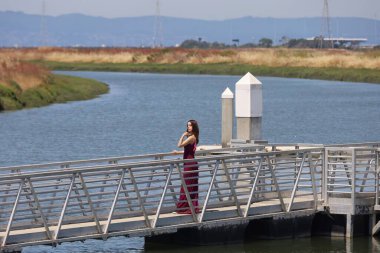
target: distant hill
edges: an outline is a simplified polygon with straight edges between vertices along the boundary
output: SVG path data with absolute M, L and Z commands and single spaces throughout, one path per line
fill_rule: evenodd
M 88 16 L 80 14 L 71 14 L 54 17 L 25 14 L 21 12 L 0 11 L 0 47 L 18 46 L 22 47 L 33 46 L 119 46 L 127 47 L 144 46 L 148 47 L 153 45 L 155 21 L 155 16 L 116 18 L 111 19 L 107 18 Z M 265 37 L 273 40 L 274 44 L 278 44 L 281 37 L 285 36 L 289 38 L 303 38 L 316 36 L 321 33 L 321 18 L 261 18 L 245 17 L 220 21 L 214 21 L 190 19 L 167 17 L 161 17 L 162 33 L 162 44 L 166 46 L 172 46 L 179 44 L 185 40 L 202 38 L 202 40 L 211 42 L 216 41 L 231 44 L 233 39 L 240 39 L 240 44 L 249 43 L 257 43 L 260 39 Z M 330 18 L 332 37 L 354 37 L 367 38 L 370 45 L 380 44 L 380 20 L 360 18 Z

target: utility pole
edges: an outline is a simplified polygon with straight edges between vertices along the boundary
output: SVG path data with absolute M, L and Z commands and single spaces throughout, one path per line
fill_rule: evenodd
M 163 45 L 163 36 L 161 19 L 160 8 L 160 1 L 158 0 L 156 0 L 156 8 L 155 21 L 154 28 L 153 47 L 156 48 L 161 48 Z
M 378 24 L 377 15 L 375 12 L 374 16 L 375 26 L 375 34 L 374 43 L 378 43 L 380 46 L 380 41 L 378 41 Z
M 323 43 L 326 37 L 328 40 L 328 44 L 329 42 L 332 49 L 334 45 L 332 40 L 331 39 L 330 20 L 329 11 L 328 0 L 324 0 L 324 5 L 323 9 L 322 22 L 321 32 L 320 41 L 320 48 L 323 48 Z
M 43 0 L 42 3 L 42 10 L 40 24 L 40 46 L 47 46 L 47 35 L 46 18 L 46 4 L 45 0 Z

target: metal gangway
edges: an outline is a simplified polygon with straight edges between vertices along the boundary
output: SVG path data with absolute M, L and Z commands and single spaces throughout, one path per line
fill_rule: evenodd
M 376 214 L 380 211 L 380 143 L 368 143 L 364 144 L 358 144 L 327 146 L 325 148 L 325 158 L 323 169 L 324 172 L 322 185 L 323 185 L 322 191 L 325 208 L 331 213 L 336 214 L 347 214 L 346 237 L 353 237 L 353 221 L 352 217 L 356 215 L 369 215 L 372 220 L 369 225 L 370 229 L 369 233 L 373 235 L 377 234 L 380 230 L 380 220 L 377 220 Z
M 325 209 L 329 204 L 333 205 L 339 197 L 348 198 L 354 197 L 357 203 L 359 197 L 371 198 L 377 202 L 372 205 L 380 211 L 379 180 L 379 145 L 338 146 L 273 144 L 269 145 L 245 144 L 238 147 L 203 151 L 197 151 L 196 159 L 183 161 L 177 154 L 168 153 L 53 163 L 45 164 L 4 167 L 0 168 L 0 232 L 1 250 L 7 251 L 18 250 L 24 246 L 44 244 L 55 245 L 62 242 L 81 240 L 92 238 L 106 239 L 112 236 L 149 236 L 165 233 L 172 233 L 181 228 L 228 222 L 238 222 L 284 214 L 294 213 L 307 215 Z M 198 178 L 198 191 L 199 213 L 196 213 L 190 197 L 195 192 L 189 192 L 185 180 L 184 162 L 197 162 L 198 169 L 193 176 Z M 183 185 L 192 214 L 178 214 L 176 205 L 179 201 L 179 193 Z M 366 165 L 362 171 L 359 162 Z

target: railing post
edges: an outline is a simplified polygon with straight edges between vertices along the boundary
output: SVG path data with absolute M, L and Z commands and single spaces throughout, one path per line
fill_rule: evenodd
M 199 222 L 202 222 L 204 216 L 204 212 L 205 213 L 209 198 L 211 193 L 212 187 L 214 185 L 214 181 L 218 170 L 219 164 L 219 162 L 220 161 L 216 160 L 213 173 L 212 175 L 212 179 L 211 179 L 209 188 L 208 189 L 204 203 L 202 210 L 202 211 L 199 218 Z
M 230 173 L 229 174 L 227 166 L 224 160 L 222 160 L 222 163 L 224 171 L 226 176 L 227 182 L 228 182 L 230 187 L 231 193 L 235 201 L 236 207 L 237 207 L 237 211 L 239 216 L 242 216 L 242 213 L 240 205 L 239 200 L 236 193 L 236 184 L 233 183 Z
M 287 212 L 290 212 L 292 205 L 293 204 L 296 193 L 298 186 L 299 180 L 301 176 L 305 160 L 305 153 L 303 153 L 302 161 L 301 162 L 297 176 L 295 180 L 293 189 L 291 195 L 290 202 L 287 209 Z
M 262 157 L 260 157 L 259 165 L 256 173 L 254 181 L 252 185 L 252 187 L 248 200 L 246 208 L 244 213 L 244 217 L 247 217 L 251 204 L 253 196 L 260 174 L 262 166 Z
M 49 228 L 48 223 L 42 208 L 39 201 L 37 194 L 34 189 L 33 185 L 30 178 L 27 178 L 28 183 L 31 190 L 31 194 L 33 195 L 34 201 L 36 204 L 37 210 L 39 210 L 44 227 L 47 235 L 49 239 L 51 239 L 53 238 L 51 232 Z
M 380 187 L 379 178 L 380 170 L 379 172 L 380 166 L 379 168 L 379 163 L 380 155 L 379 157 L 380 149 L 377 149 L 376 153 L 375 170 L 375 205 L 379 205 L 379 195 Z
M 322 197 L 326 206 L 330 205 L 329 204 L 328 193 L 327 194 L 328 188 L 328 181 L 329 169 L 328 158 L 328 154 L 329 150 L 326 148 L 324 148 L 323 156 L 322 169 L 322 183 L 321 187 L 322 193 Z
M 153 179 L 153 175 L 155 174 L 155 170 L 152 170 L 149 177 L 149 182 L 146 183 L 146 189 L 143 194 L 143 196 L 147 196 L 149 193 L 149 188 L 151 185 L 151 183 Z M 162 157 L 160 156 L 155 156 L 155 158 L 153 159 L 158 160 L 162 160 Z
M 71 192 L 73 188 L 75 182 L 76 174 L 74 173 L 72 177 L 70 185 L 66 196 L 64 204 L 62 208 L 61 213 L 58 224 L 56 230 L 53 240 L 56 241 L 58 238 L 59 234 L 63 221 L 64 216 L 66 211 L 67 206 L 70 199 Z
M 170 166 L 169 170 L 165 184 L 157 209 L 155 217 L 152 223 L 152 228 L 155 228 L 160 214 L 161 208 L 165 198 L 168 186 L 170 184 L 170 180 L 172 175 L 173 169 L 174 166 L 171 163 Z
M 318 199 L 317 191 L 316 186 L 316 179 L 315 175 L 316 169 L 316 165 L 313 165 L 313 156 L 310 152 L 308 160 L 310 173 L 311 179 L 314 203 L 314 206 L 315 210 L 317 209 Z M 318 159 L 317 157 L 317 163 L 318 161 L 319 157 Z M 321 179 L 322 181 L 322 178 Z
M 360 191 L 358 192 L 364 192 L 365 187 L 368 179 L 368 175 L 371 171 L 371 167 L 374 161 L 374 159 L 371 159 L 371 155 L 369 158 L 370 160 L 368 162 L 368 166 L 366 168 L 366 172 L 363 177 L 362 180 L 362 182 L 360 186 Z
M 222 194 L 220 190 L 219 189 L 219 183 L 214 181 L 214 185 L 218 196 L 219 201 L 221 202 L 223 201 L 223 197 L 221 197 Z M 212 166 L 213 165 L 209 164 L 207 165 L 209 169 L 212 169 L 209 171 L 211 176 L 213 175 L 213 171 Z
M 352 189 L 351 196 L 351 209 L 352 207 L 351 214 L 353 215 L 355 214 L 355 210 L 356 196 L 355 191 L 356 193 L 356 150 L 354 147 L 352 150 L 352 156 L 351 179 L 351 191 Z
M 151 224 L 147 213 L 144 206 L 144 202 L 141 196 L 140 191 L 138 188 L 136 179 L 135 178 L 132 171 L 132 168 L 128 168 L 128 170 L 133 186 L 138 200 L 140 204 L 140 207 L 145 219 L 145 224 L 146 222 L 147 227 L 151 227 Z
M 107 221 L 103 230 L 103 235 L 106 236 L 108 232 L 109 227 L 111 223 L 113 214 L 116 204 L 117 203 L 120 191 L 121 190 L 124 179 L 126 169 L 125 168 L 121 170 L 123 171 L 122 172 L 119 181 L 118 185 L 113 201 L 112 206 L 111 206 Z
M 22 179 L 20 183 L 20 184 L 16 198 L 10 217 L 8 221 L 7 227 L 3 239 L 1 246 L 4 247 L 6 244 L 8 237 L 10 233 L 11 228 L 13 221 L 14 216 L 16 212 L 17 208 L 20 198 L 24 183 L 24 179 Z
M 86 185 L 85 181 L 81 172 L 78 173 L 80 181 L 82 185 L 82 188 L 86 196 L 88 204 L 93 214 L 97 229 L 100 234 L 102 233 L 102 228 L 101 230 L 100 222 L 99 222 L 97 214 L 93 204 L 92 201 L 91 197 Z
M 286 211 L 286 207 L 284 201 L 282 197 L 281 191 L 279 187 L 279 185 L 276 178 L 276 174 L 275 173 L 269 157 L 270 156 L 266 156 L 268 168 L 269 168 L 273 182 L 276 188 L 277 193 L 281 204 L 281 207 L 282 211 Z
M 102 184 L 103 186 L 100 188 L 100 193 L 97 198 L 99 200 L 102 200 L 103 197 L 102 193 L 103 194 L 105 190 L 105 186 L 104 186 L 105 184 L 106 185 L 108 180 L 106 179 L 110 178 L 110 176 L 108 173 L 104 175 L 104 181 L 103 179 Z M 97 204 L 97 208 L 101 207 L 100 206 L 100 201 Z

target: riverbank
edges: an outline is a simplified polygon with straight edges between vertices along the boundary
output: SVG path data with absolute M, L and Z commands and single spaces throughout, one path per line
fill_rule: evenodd
M 69 76 L 52 74 L 49 74 L 43 84 L 24 90 L 20 89 L 20 85 L 16 82 L 12 82 L 12 85 L 7 85 L 0 83 L 0 111 L 37 107 L 48 105 L 54 103 L 61 103 L 70 101 L 85 100 L 94 98 L 102 94 L 107 93 L 109 88 L 106 84 L 99 82 L 95 80 Z
M 291 67 L 281 66 L 277 67 L 265 66 L 258 66 L 246 64 L 224 63 L 192 64 L 184 64 L 178 63 L 174 64 L 154 63 L 105 63 L 83 62 L 64 62 L 42 61 L 35 61 L 51 69 L 73 71 L 77 70 L 86 71 L 104 71 L 127 72 L 142 72 L 159 73 L 182 74 L 201 74 L 224 75 L 243 75 L 248 72 L 250 72 L 257 76 L 267 76 L 293 78 L 315 79 L 324 80 L 331 80 L 351 82 L 359 82 L 380 84 L 380 71 L 377 69 L 353 68 L 348 68 L 330 67 L 326 68 L 320 67 Z
M 247 71 L 257 76 L 265 76 L 343 81 L 350 82 L 360 82 L 380 84 L 380 50 L 374 49 L 347 50 L 341 49 L 256 48 L 200 49 L 170 48 L 70 48 L 44 47 L 42 48 L 8 48 L 0 49 L 0 57 L 6 57 L 10 55 L 21 60 L 39 64 L 54 70 L 76 70 L 134 72 L 198 74 L 229 75 L 244 75 Z

